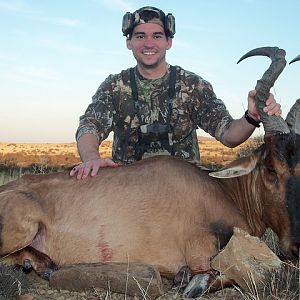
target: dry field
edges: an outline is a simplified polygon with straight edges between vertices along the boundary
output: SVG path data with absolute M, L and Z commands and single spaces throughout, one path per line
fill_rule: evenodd
M 75 143 L 67 143 L 55 144 L 49 143 L 39 144 L 23 143 L 25 144 L 13 143 L 8 143 L 0 142 L 0 165 L 9 166 L 27 167 L 33 165 L 42 165 L 50 167 L 70 167 L 80 162 L 80 160 Z M 240 149 L 243 145 L 233 149 L 228 148 L 212 138 L 199 137 L 199 143 L 201 155 L 201 161 L 203 165 L 208 165 L 212 164 L 223 165 L 229 162 L 235 158 Z M 111 157 L 111 141 L 104 141 L 101 146 L 100 151 L 102 157 Z
M 4 169 L 23 169 L 35 165 L 53 167 L 69 167 L 80 162 L 75 143 L 53 144 L 30 144 L 0 143 L 0 167 L 4 165 Z M 73 292 L 65 290 L 57 290 L 50 287 L 48 282 L 36 276 L 34 272 L 26 277 L 28 281 L 25 285 L 12 276 L 13 284 L 19 288 L 15 292 L 27 294 L 17 299 L 36 300 L 70 300 L 74 299 L 81 300 L 117 300 L 126 299 L 130 300 L 147 299 L 151 299 L 146 296 L 140 297 L 136 297 L 114 293 L 109 290 L 97 289 L 90 289 L 86 291 L 78 292 Z M 222 290 L 216 293 L 212 293 L 198 298 L 203 300 L 207 299 L 216 300 L 221 299 L 228 300 L 232 299 L 239 300 L 264 300 L 262 299 L 291 300 L 300 299 L 298 295 L 299 291 L 299 278 L 298 269 L 293 268 L 292 271 L 284 271 L 280 274 L 275 274 L 265 288 L 263 295 L 258 295 L 256 291 L 250 294 L 245 294 L 240 290 L 236 288 L 230 288 Z M 210 138 L 199 137 L 199 143 L 201 151 L 201 161 L 203 165 L 224 165 L 233 160 L 241 151 L 246 152 L 260 141 L 253 139 L 234 149 L 229 149 L 218 142 L 214 139 Z M 159 298 L 161 300 L 182 300 L 180 292 L 172 287 L 172 281 L 164 280 L 165 295 Z M 103 157 L 111 157 L 111 142 L 106 140 L 101 147 L 100 151 Z M 3 275 L 0 268 L 0 299 L 13 299 L 11 298 L 3 298 L 1 292 L 3 288 Z M 21 168 L 10 168 L 12 165 Z
M 52 167 L 61 167 L 59 166 L 69 167 L 74 165 L 80 162 L 80 160 L 75 143 L 60 143 L 62 144 L 44 143 L 37 144 L 29 143 L 6 143 L 0 142 L 0 165 L 26 167 L 30 166 L 34 164 L 39 165 L 44 165 Z M 107 157 L 111 156 L 111 141 L 104 141 L 101 146 L 100 151 L 103 157 Z

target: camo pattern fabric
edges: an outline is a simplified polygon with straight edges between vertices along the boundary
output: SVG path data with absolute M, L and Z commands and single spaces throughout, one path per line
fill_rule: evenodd
M 84 115 L 80 117 L 79 125 L 76 135 L 77 141 L 84 133 L 91 133 L 95 135 L 100 143 L 107 138 L 110 132 L 114 132 L 112 151 L 112 157 L 114 161 L 126 163 L 130 163 L 139 159 L 138 155 L 140 144 L 146 147 L 143 157 L 160 154 L 170 154 L 170 149 L 163 145 L 172 145 L 175 155 L 188 160 L 200 160 L 200 155 L 196 132 L 196 128 L 200 128 L 207 132 L 218 140 L 222 142 L 224 132 L 233 120 L 226 108 L 222 100 L 217 98 L 210 83 L 206 81 L 199 76 L 176 65 L 176 75 L 175 96 L 172 102 L 172 107 L 170 116 L 170 133 L 158 136 L 149 134 L 141 134 L 141 129 L 146 128 L 145 125 L 155 123 L 167 125 L 168 117 L 170 109 L 168 91 L 169 87 L 170 65 L 168 71 L 161 79 L 147 79 L 142 77 L 135 66 L 135 75 L 138 93 L 138 109 L 135 109 L 130 82 L 130 69 L 124 70 L 119 74 L 111 75 L 102 83 L 93 97 L 92 102 L 87 108 Z M 152 147 L 153 142 L 157 147 Z

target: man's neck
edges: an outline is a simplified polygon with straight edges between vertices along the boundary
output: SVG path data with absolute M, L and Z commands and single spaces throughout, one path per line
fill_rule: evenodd
M 137 67 L 139 72 L 144 78 L 151 79 L 157 79 L 163 77 L 166 73 L 168 68 L 168 64 L 166 63 L 165 63 L 160 66 L 155 68 L 149 68 L 139 65 Z

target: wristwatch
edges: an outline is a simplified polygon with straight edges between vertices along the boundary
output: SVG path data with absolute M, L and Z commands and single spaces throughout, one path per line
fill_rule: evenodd
M 260 125 L 261 121 L 258 121 L 253 118 L 249 115 L 249 112 L 250 111 L 246 110 L 244 116 L 247 121 L 247 122 L 256 127 L 260 127 Z

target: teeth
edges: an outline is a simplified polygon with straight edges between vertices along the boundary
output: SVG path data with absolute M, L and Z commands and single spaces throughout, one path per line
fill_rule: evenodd
M 154 55 L 156 53 L 154 52 L 144 52 L 145 55 Z

